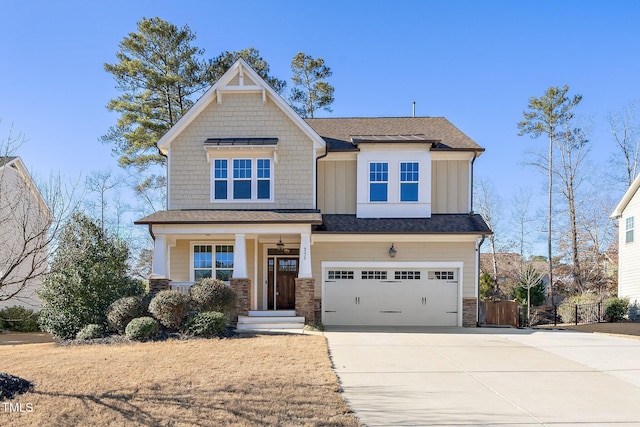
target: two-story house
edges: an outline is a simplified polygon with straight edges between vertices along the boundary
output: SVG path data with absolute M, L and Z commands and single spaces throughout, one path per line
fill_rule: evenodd
M 640 304 L 640 234 L 635 232 L 637 228 L 636 224 L 640 225 L 640 174 L 632 183 L 610 217 L 619 219 L 618 270 L 618 296 L 629 298 L 631 304 L 636 305 Z
M 227 72 L 158 143 L 159 150 L 167 156 L 168 208 L 135 222 L 148 225 L 155 242 L 151 282 L 152 289 L 176 288 L 185 289 L 200 277 L 216 277 L 227 282 L 239 292 L 241 308 L 250 315 L 293 314 L 329 325 L 476 325 L 480 243 L 491 230 L 472 209 L 473 165 L 483 149 L 444 118 L 435 117 L 303 119 L 241 59 Z

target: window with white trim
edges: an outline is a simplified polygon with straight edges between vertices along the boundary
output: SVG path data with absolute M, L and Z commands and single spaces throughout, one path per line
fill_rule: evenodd
M 233 273 L 233 256 L 234 254 L 233 245 L 222 245 L 200 244 L 193 245 L 193 277 L 196 281 L 202 278 L 209 278 L 213 277 L 228 283 Z
M 388 162 L 371 162 L 369 165 L 369 202 L 387 202 L 388 198 Z
M 273 192 L 273 184 L 272 161 L 270 158 L 234 158 L 232 159 L 214 159 L 213 164 L 213 189 L 212 201 L 268 201 L 272 200 Z
M 625 243 L 632 243 L 634 240 L 634 217 L 632 216 L 627 218 L 626 217 L 625 226 L 625 233 L 626 231 L 625 238 Z
M 417 202 L 419 193 L 418 189 L 419 185 L 419 162 L 400 162 L 400 202 Z

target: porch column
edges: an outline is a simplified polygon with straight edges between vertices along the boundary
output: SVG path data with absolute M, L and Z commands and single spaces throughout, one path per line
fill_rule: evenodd
M 152 264 L 152 271 L 151 278 L 166 278 L 166 266 L 167 262 L 166 255 L 166 240 L 164 235 L 156 235 L 154 242 L 154 248 Z
M 312 278 L 311 258 L 310 247 L 310 233 L 302 233 L 301 236 L 300 248 L 299 263 L 299 267 L 298 278 Z
M 237 278 L 248 279 L 247 265 L 246 242 L 244 234 L 236 234 L 235 237 L 234 253 L 233 278 Z

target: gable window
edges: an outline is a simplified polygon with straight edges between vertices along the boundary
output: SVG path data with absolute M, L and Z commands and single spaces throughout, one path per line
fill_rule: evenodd
M 233 270 L 233 245 L 193 245 L 193 277 L 196 281 L 202 278 L 209 278 L 213 277 L 223 281 L 228 282 L 232 276 Z
M 233 159 L 214 159 L 212 178 L 213 182 L 212 189 L 213 194 L 212 201 L 271 201 L 273 192 L 272 187 L 273 183 L 272 160 L 268 158 L 235 158 Z
M 400 202 L 418 202 L 419 162 L 400 162 Z
M 628 243 L 632 243 L 634 240 L 634 217 L 630 217 L 626 219 L 626 224 L 625 231 L 626 229 L 625 242 Z
M 386 202 L 388 199 L 388 163 L 384 162 L 370 162 L 369 187 L 369 200 L 372 202 Z

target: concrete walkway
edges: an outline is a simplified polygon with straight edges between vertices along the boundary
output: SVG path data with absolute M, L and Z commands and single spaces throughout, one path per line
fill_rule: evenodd
M 329 328 L 324 334 L 328 340 L 331 357 L 344 391 L 344 396 L 362 422 L 369 426 L 495 425 L 606 426 L 640 426 L 640 340 L 566 331 L 543 331 L 479 328 Z

